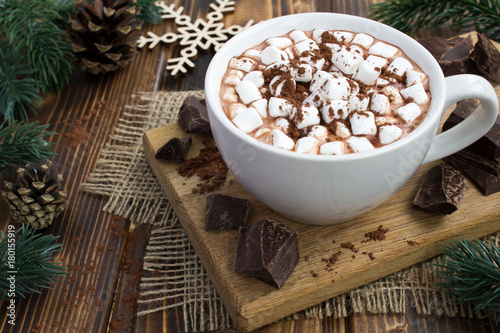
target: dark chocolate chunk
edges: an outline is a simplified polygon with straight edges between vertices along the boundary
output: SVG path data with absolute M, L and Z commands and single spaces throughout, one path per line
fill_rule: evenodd
M 426 174 L 422 182 L 419 190 L 414 200 L 413 204 L 425 210 L 441 214 L 450 214 L 457 210 L 466 188 L 465 177 L 456 169 L 447 163 L 442 163 L 430 169 Z
M 467 147 L 466 150 L 470 151 L 483 157 L 492 160 L 500 158 L 500 114 L 495 123 L 489 131 L 482 137 L 474 143 Z M 455 109 L 450 115 L 443 125 L 443 130 L 446 130 L 456 125 L 473 113 L 479 104 L 478 100 L 470 99 L 468 100 L 460 101 L 457 105 Z
M 446 39 L 436 36 L 434 36 L 429 38 L 419 39 L 418 42 L 424 46 L 434 57 L 437 60 L 441 59 L 445 52 L 448 44 L 448 42 Z
M 209 120 L 208 113 L 205 100 L 200 100 L 194 96 L 190 96 L 184 100 L 179 112 L 179 117 L 178 122 L 182 130 L 189 133 L 211 134 L 211 130 Z
M 483 34 L 478 34 L 478 40 L 475 46 L 471 56 L 473 60 L 476 64 L 478 69 L 483 75 L 492 80 L 496 82 L 500 82 L 500 52 L 487 37 Z
M 482 156 L 470 151 L 466 149 L 464 149 L 452 155 L 453 157 L 461 160 L 483 170 L 492 174 L 496 176 L 500 176 L 500 160 L 496 159 L 488 159 Z
M 437 60 L 442 69 L 445 76 L 469 73 L 472 74 L 477 73 L 477 69 L 476 64 L 472 60 L 470 55 L 474 47 L 470 34 L 467 38 L 456 38 L 448 41 L 447 49 L 440 59 Z
M 234 270 L 257 278 L 277 288 L 281 288 L 287 280 L 295 268 L 299 260 L 298 235 L 295 231 L 276 219 L 268 218 L 247 227 L 240 227 L 239 232 L 239 237 L 234 265 Z
M 205 219 L 205 230 L 207 231 L 237 228 L 244 226 L 247 218 L 250 206 L 249 200 L 216 193 L 212 193 L 207 196 L 206 202 Z
M 462 172 L 462 173 L 472 181 L 483 195 L 487 196 L 495 193 L 500 192 L 500 177 L 487 172 L 468 163 L 456 158 L 452 156 L 447 156 L 444 160 L 451 165 Z
M 170 162 L 184 162 L 192 143 L 191 137 L 186 137 L 182 138 L 172 138 L 155 152 L 155 158 L 159 160 L 164 160 Z

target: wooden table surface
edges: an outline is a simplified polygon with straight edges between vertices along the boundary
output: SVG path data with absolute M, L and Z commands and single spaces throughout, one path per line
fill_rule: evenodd
M 214 51 L 199 55 L 193 72 L 184 77 L 175 79 L 165 75 L 166 60 L 179 53 L 179 47 L 160 45 L 152 50 L 143 49 L 126 68 L 108 75 L 95 77 L 86 74 L 77 69 L 72 73 L 69 84 L 59 93 L 45 96 L 40 110 L 29 119 L 51 124 L 50 129 L 60 134 L 49 139 L 55 143 L 56 154 L 52 167 L 63 173 L 69 196 L 69 207 L 54 224 L 43 232 L 58 235 L 64 249 L 55 259 L 68 268 L 69 273 L 54 284 L 52 289 L 17 300 L 15 326 L 7 324 L 7 302 L 0 302 L 0 332 L 7 332 L 149 332 L 180 332 L 183 325 L 180 311 L 170 309 L 135 318 L 125 318 L 122 314 L 128 305 L 126 296 L 130 291 L 130 276 L 134 271 L 123 258 L 140 257 L 145 240 L 131 236 L 134 226 L 119 216 L 112 216 L 102 210 L 107 198 L 80 193 L 79 186 L 93 169 L 125 106 L 133 104 L 132 94 L 140 91 L 179 90 L 203 89 L 204 75 Z M 500 330 L 491 320 L 456 317 L 420 316 L 408 303 L 405 315 L 393 314 L 355 314 L 345 318 L 306 319 L 302 313 L 299 320 L 278 322 L 260 329 L 255 332 L 496 332 Z M 371 0 L 313 0 L 309 1 L 297 0 L 236 0 L 235 12 L 225 14 L 224 22 L 227 27 L 234 24 L 244 25 L 250 18 L 256 22 L 278 16 L 295 13 L 316 11 L 346 13 L 366 17 Z M 206 18 L 211 0 L 175 1 L 177 6 L 184 6 L 184 12 L 194 18 Z M 9 224 L 19 225 L 12 221 L 5 202 L 0 200 L 0 229 L 5 233 Z M 152 31 L 160 35 L 175 28 L 170 19 L 163 23 L 143 28 L 143 32 Z M 458 33 L 443 27 L 438 32 L 441 36 L 450 37 Z M 70 135 L 82 130 L 89 136 L 75 141 Z M 134 231 L 147 236 L 149 228 Z M 432 34 L 424 31 L 420 36 Z M 5 176 L 0 175 L 2 183 Z

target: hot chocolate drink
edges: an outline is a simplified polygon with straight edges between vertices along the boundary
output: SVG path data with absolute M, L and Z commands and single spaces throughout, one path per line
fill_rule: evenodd
M 294 30 L 285 35 L 271 38 L 231 59 L 221 82 L 220 99 L 226 115 L 238 128 L 256 139 L 278 148 L 309 154 L 336 155 L 368 151 L 391 143 L 407 135 L 423 121 L 430 104 L 430 96 L 427 75 L 398 48 L 386 42 L 378 40 L 367 34 L 317 29 L 313 31 Z

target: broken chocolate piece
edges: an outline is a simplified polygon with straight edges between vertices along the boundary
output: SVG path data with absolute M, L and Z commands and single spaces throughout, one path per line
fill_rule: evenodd
M 429 38 L 419 39 L 418 42 L 424 46 L 434 57 L 437 60 L 441 59 L 445 52 L 448 44 L 447 40 L 443 38 L 435 36 Z
M 496 159 L 488 159 L 480 155 L 474 153 L 466 149 L 464 149 L 452 155 L 453 157 L 461 160 L 483 170 L 496 176 L 500 176 L 500 160 Z
M 210 134 L 211 130 L 209 121 L 208 112 L 206 106 L 205 100 L 200 100 L 194 96 L 190 96 L 184 100 L 179 112 L 179 117 L 178 122 L 182 130 L 189 133 Z
M 205 230 L 207 231 L 237 228 L 244 226 L 248 215 L 250 204 L 249 200 L 216 193 L 208 194 L 206 201 L 205 220 Z
M 452 156 L 447 156 L 444 160 L 451 165 L 460 171 L 473 182 L 482 194 L 486 196 L 499 192 L 500 192 L 500 177 L 494 175 Z
M 299 260 L 298 235 L 295 231 L 276 219 L 268 218 L 247 227 L 240 227 L 239 232 L 239 237 L 234 265 L 234 270 L 257 278 L 277 288 L 281 288 L 290 276 L 297 264 Z
M 172 138 L 155 152 L 155 158 L 159 160 L 164 160 L 170 162 L 184 162 L 190 147 L 191 147 L 192 141 L 191 137 L 186 137 L 182 138 Z
M 478 40 L 471 55 L 472 59 L 476 64 L 479 71 L 485 76 L 489 79 L 496 82 L 500 82 L 500 52 L 487 37 L 483 34 L 478 34 Z
M 466 188 L 465 177 L 456 169 L 447 163 L 442 163 L 428 170 L 422 182 L 419 190 L 413 202 L 414 205 L 426 210 L 441 214 L 450 214 L 457 210 Z
M 470 34 L 467 38 L 456 38 L 448 41 L 447 49 L 440 59 L 437 60 L 442 69 L 445 76 L 448 76 L 460 74 L 471 73 L 469 74 L 477 73 L 477 69 L 476 65 L 472 60 L 470 54 L 474 47 Z
M 487 159 L 491 159 L 492 160 L 500 158 L 500 116 L 498 116 L 496 122 L 486 134 L 474 143 L 467 147 L 466 150 L 482 156 Z M 456 107 L 449 117 L 443 125 L 443 130 L 447 130 L 461 122 L 476 110 L 479 105 L 479 100 L 470 99 L 458 102 Z

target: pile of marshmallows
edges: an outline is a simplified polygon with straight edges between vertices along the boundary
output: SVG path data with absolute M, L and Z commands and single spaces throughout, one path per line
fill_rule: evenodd
M 312 38 L 302 31 L 296 30 L 284 36 L 267 39 L 263 48 L 248 49 L 242 56 L 232 58 L 222 84 L 221 98 L 226 104 L 226 114 L 238 128 L 260 140 L 278 148 L 305 153 L 329 155 L 368 151 L 393 142 L 406 135 L 415 127 L 415 122 L 428 107 L 429 96 L 425 89 L 427 76 L 412 64 L 398 48 L 375 39 L 367 34 L 342 31 L 327 31 L 319 29 L 312 31 Z M 309 92 L 299 106 L 283 94 L 284 89 L 293 89 L 301 82 L 309 84 Z M 331 49 L 331 66 L 324 72 L 325 59 L 317 56 L 326 33 L 331 34 L 324 45 Z M 307 135 L 295 140 L 287 134 L 292 121 L 298 130 L 306 130 Z M 269 84 L 265 84 L 263 72 L 268 69 L 279 74 L 272 78 Z M 267 100 L 263 95 L 271 96 Z

